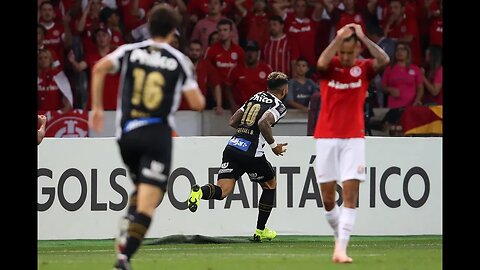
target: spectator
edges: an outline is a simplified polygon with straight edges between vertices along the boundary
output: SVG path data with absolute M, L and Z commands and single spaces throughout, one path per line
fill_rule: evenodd
M 365 21 L 361 13 L 356 8 L 357 0 L 344 0 L 340 3 L 342 3 L 343 9 L 341 9 L 339 4 L 335 4 L 330 0 L 323 0 L 323 4 L 328 14 L 335 25 L 335 31 L 337 31 L 344 26 L 350 23 L 355 23 L 360 25 L 365 33 L 366 29 Z
M 209 35 L 208 40 L 208 45 L 209 47 L 212 46 L 212 45 L 220 40 L 219 36 L 218 31 L 214 30 L 216 31 L 214 31 Z
M 305 58 L 300 57 L 296 62 L 296 69 L 295 76 L 289 80 L 289 91 L 286 97 L 286 102 L 289 107 L 292 108 L 298 109 L 305 113 L 309 112 L 309 105 L 311 96 L 315 93 L 319 91 L 319 86 L 312 80 L 305 77 L 309 69 L 308 63 Z
M 124 28 L 124 33 L 128 33 L 135 28 L 147 22 L 147 13 L 154 5 L 155 0 L 123 0 L 121 1 L 117 1 L 118 10 L 122 16 L 123 20 Z
M 284 33 L 284 22 L 282 18 L 278 15 L 270 16 L 269 22 L 269 26 L 270 38 L 265 45 L 262 52 L 262 58 L 265 62 L 271 66 L 273 70 L 282 72 L 290 76 L 294 68 L 295 62 L 299 55 L 299 51 L 298 47 L 293 39 Z
M 318 2 L 315 4 L 314 9 L 310 16 L 307 16 L 307 0 L 293 0 L 293 13 L 287 13 L 286 8 L 291 4 L 287 1 L 281 1 L 277 2 L 272 5 L 277 15 L 281 16 L 285 23 L 286 33 L 293 39 L 300 42 L 296 42 L 299 49 L 299 55 L 307 59 L 310 67 L 314 67 L 316 63 L 315 46 L 315 39 L 317 27 L 324 9 L 322 4 Z
M 233 24 L 231 20 L 227 19 L 221 19 L 217 25 L 217 30 L 219 34 L 219 42 L 215 43 L 210 47 L 209 46 L 205 54 L 205 59 L 213 65 L 218 73 L 222 83 L 222 97 L 223 101 L 227 99 L 227 94 L 225 91 L 227 76 L 231 69 L 235 67 L 239 63 L 244 63 L 245 53 L 243 49 L 232 41 L 232 30 Z M 222 102 L 222 104 L 228 108 L 234 104 L 226 104 Z
M 77 20 L 76 25 L 76 31 L 81 37 L 83 49 L 84 54 L 87 54 L 91 52 L 96 50 L 96 46 L 94 41 L 93 32 L 96 29 L 100 27 L 100 21 L 99 17 L 102 6 L 101 0 L 89 0 L 87 5 L 83 11 L 81 17 Z
M 95 44 L 96 44 L 95 50 L 87 52 L 84 60 L 77 62 L 72 51 L 68 54 L 68 59 L 76 72 L 86 71 L 87 67 L 90 71 L 90 79 L 93 75 L 91 72 L 96 62 L 115 49 L 111 46 L 111 33 L 109 29 L 103 28 L 99 28 L 94 31 Z M 117 101 L 119 81 L 119 74 L 107 74 L 105 78 L 105 86 L 103 94 L 103 106 L 104 110 L 117 110 Z M 91 93 L 91 82 L 88 92 L 88 100 L 85 108 L 90 111 L 92 98 Z
M 43 25 L 39 24 L 37 24 L 37 52 L 42 49 L 46 49 L 44 40 L 45 42 L 46 29 Z M 58 57 L 55 51 L 51 50 L 49 50 L 52 56 L 53 62 L 52 67 L 59 67 L 61 63 L 60 62 Z
M 112 40 L 111 44 L 114 49 L 121 45 L 125 43 L 123 30 L 121 29 L 120 24 L 120 18 L 117 10 L 112 9 L 109 7 L 104 7 L 100 12 L 99 16 L 101 24 L 102 22 L 102 27 L 105 27 L 109 29 L 112 35 Z
M 231 31 L 232 39 L 234 43 L 238 44 L 238 31 L 235 25 L 232 20 L 222 15 L 221 13 L 223 0 L 209 0 L 208 4 L 209 10 L 208 15 L 204 18 L 198 21 L 194 28 L 191 36 L 191 40 L 201 40 L 204 52 L 208 46 L 208 40 L 209 36 L 212 32 L 216 30 L 219 21 L 224 20 L 229 20 L 231 23 Z
M 439 2 L 439 7 L 438 9 L 431 12 L 430 13 L 429 39 L 430 46 L 431 45 L 436 45 L 442 47 L 443 45 L 443 4 L 441 0 Z
M 382 90 L 388 94 L 387 104 L 390 109 L 386 114 L 383 120 L 385 129 L 392 135 L 398 135 L 401 128 L 399 121 L 404 108 L 408 106 L 417 106 L 422 104 L 423 93 L 424 91 L 422 74 L 419 67 L 412 63 L 411 62 L 411 51 L 408 42 L 397 42 L 395 49 L 395 56 L 390 66 L 385 69 L 382 80 Z
M 258 43 L 252 40 L 246 41 L 245 50 L 245 62 L 241 63 L 241 62 L 230 71 L 227 78 L 227 89 L 226 93 L 229 100 L 231 112 L 235 113 L 247 100 L 258 92 L 262 91 L 267 88 L 267 76 L 272 72 L 272 68 L 263 61 L 259 61 L 259 52 L 260 48 Z
M 37 110 L 60 110 L 61 112 L 65 112 L 73 108 L 73 96 L 70 84 L 65 74 L 61 68 L 53 68 L 52 65 L 53 61 L 51 53 L 48 49 L 41 49 L 38 53 L 37 90 Z
M 56 55 L 59 59 L 61 66 L 64 62 L 64 49 L 69 48 L 72 44 L 72 37 L 69 25 L 70 20 L 70 16 L 66 16 L 62 19 L 63 24 L 60 24 L 55 21 L 56 15 L 52 1 L 43 1 L 39 7 L 39 23 L 45 27 L 46 31 L 43 43 L 48 50 L 54 51 Z
M 429 47 L 426 53 L 426 58 L 425 60 L 427 64 L 426 71 L 422 68 L 422 71 L 424 86 L 426 90 L 423 99 L 423 105 L 443 105 L 443 85 L 442 87 L 443 79 L 442 56 L 442 47 L 435 45 Z
M 211 109 L 213 108 L 216 114 L 223 114 L 222 93 L 221 85 L 221 81 L 216 71 L 214 66 L 209 62 L 203 58 L 203 53 L 201 43 L 197 40 L 191 41 L 187 51 L 189 57 L 195 67 L 197 80 L 199 88 L 206 99 L 206 108 Z M 183 96 L 182 100 L 178 110 L 192 110 Z
M 240 13 L 241 20 L 239 24 L 244 31 L 242 31 L 245 35 L 242 37 L 246 37 L 246 40 L 254 40 L 259 44 L 260 48 L 264 48 L 265 44 L 269 38 L 269 26 L 268 24 L 269 20 L 266 11 L 267 4 L 267 0 L 254 0 L 253 10 L 249 10 L 243 5 L 247 0 L 235 0 L 235 6 Z
M 418 25 L 415 17 L 410 16 L 406 15 L 404 2 L 401 0 L 390 0 L 389 6 L 391 13 L 387 20 L 384 29 L 385 36 L 393 39 L 397 41 L 407 42 L 412 52 L 412 63 L 418 66 L 420 66 L 422 62 L 421 50 L 420 45 Z

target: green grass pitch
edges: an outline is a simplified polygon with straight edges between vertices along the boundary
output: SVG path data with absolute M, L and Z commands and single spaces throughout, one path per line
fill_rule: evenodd
M 351 264 L 341 265 L 332 263 L 331 258 L 333 247 L 332 237 L 320 236 L 278 236 L 270 242 L 256 243 L 245 242 L 241 243 L 200 244 L 181 243 L 177 244 L 143 245 L 137 252 L 132 260 L 132 266 L 134 270 L 160 269 L 177 270 L 193 269 L 198 270 L 300 270 L 319 269 L 323 270 L 336 269 L 361 270 L 442 270 L 442 236 L 400 236 L 396 237 L 386 236 L 380 237 L 352 236 L 348 252 L 355 262 Z M 115 257 L 113 245 L 113 240 L 47 240 L 38 242 L 38 270 L 97 270 L 112 269 Z M 230 237 L 236 239 L 243 240 L 248 237 Z M 147 239 L 146 243 L 155 239 Z

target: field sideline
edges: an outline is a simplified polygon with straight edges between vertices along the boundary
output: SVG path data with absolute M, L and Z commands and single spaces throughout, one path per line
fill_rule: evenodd
M 134 270 L 160 269 L 177 270 L 193 269 L 198 270 L 246 270 L 250 269 L 267 270 L 298 270 L 319 269 L 323 270 L 336 269 L 363 270 L 385 269 L 392 270 L 411 270 L 418 269 L 425 270 L 442 269 L 442 236 L 400 236 L 396 237 L 386 236 L 378 237 L 352 236 L 349 249 L 349 254 L 354 260 L 353 264 L 347 265 L 340 265 L 331 263 L 331 255 L 333 247 L 332 237 L 322 236 L 286 236 L 280 235 L 271 242 L 257 243 L 244 242 L 247 237 L 228 237 L 221 238 L 239 242 L 234 243 L 199 244 L 183 243 L 160 244 L 154 245 L 143 245 L 132 260 L 132 266 Z M 114 258 L 113 240 L 39 240 L 37 244 L 38 256 L 38 270 L 97 270 L 112 269 Z M 147 239 L 145 243 L 151 243 L 154 239 Z

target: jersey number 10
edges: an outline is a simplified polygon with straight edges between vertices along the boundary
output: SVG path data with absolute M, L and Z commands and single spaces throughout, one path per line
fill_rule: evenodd
M 257 116 L 260 110 L 261 106 L 261 105 L 257 103 L 252 106 L 252 102 L 249 102 L 243 114 L 243 116 L 240 123 L 243 125 L 252 126 L 255 122 Z

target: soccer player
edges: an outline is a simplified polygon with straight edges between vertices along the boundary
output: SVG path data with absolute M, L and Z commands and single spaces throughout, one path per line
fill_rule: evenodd
M 113 73 L 121 71 L 118 108 L 116 136 L 122 159 L 128 169 L 135 188 L 130 196 L 127 216 L 122 219 L 119 237 L 116 239 L 117 259 L 113 269 L 125 270 L 131 269 L 130 260 L 141 244 L 150 225 L 156 208 L 161 203 L 167 188 L 167 182 L 170 173 L 172 146 L 173 113 L 177 110 L 182 92 L 192 110 L 202 110 L 205 105 L 205 100 L 198 87 L 192 62 L 183 54 L 169 45 L 181 18 L 169 5 L 156 5 L 150 14 L 149 29 L 152 38 L 138 43 L 123 45 L 100 60 L 93 68 L 92 89 L 93 93 L 91 127 L 99 133 L 103 128 L 103 114 L 102 99 L 104 80 L 107 72 Z
M 370 80 L 390 62 L 389 57 L 381 48 L 365 36 L 360 25 L 356 24 L 348 24 L 337 31 L 336 37 L 322 53 L 317 62 L 317 67 L 321 74 L 320 90 L 322 103 L 314 134 L 316 141 L 316 167 L 317 181 L 320 185 L 322 200 L 325 208 L 326 218 L 334 233 L 335 245 L 332 261 L 336 263 L 351 263 L 353 259 L 347 256 L 347 248 L 351 232 L 355 223 L 357 202 L 360 182 L 365 181 L 365 170 L 364 105 Z M 337 181 L 342 183 L 343 206 L 341 210 L 335 203 Z M 374 59 L 358 59 L 360 51 L 361 42 L 366 46 Z
M 222 200 L 233 191 L 236 179 L 240 178 L 246 171 L 251 181 L 259 183 L 263 190 L 259 202 L 259 210 L 255 232 L 253 236 L 253 241 L 271 240 L 276 237 L 276 232 L 265 227 L 273 206 L 276 189 L 276 179 L 270 162 L 266 159 L 263 148 L 266 143 L 270 146 L 274 154 L 282 157 L 288 143 L 277 143 L 272 134 L 272 128 L 286 113 L 286 106 L 280 101 L 288 94 L 288 77 L 283 72 L 271 72 L 267 78 L 267 91 L 258 92 L 243 104 L 232 116 L 229 122 L 230 126 L 236 128 L 236 132 L 228 142 L 223 152 L 221 168 L 219 172 L 216 185 L 208 184 L 201 187 L 193 185 L 187 205 L 191 212 L 195 212 L 201 199 L 207 200 L 211 199 Z

